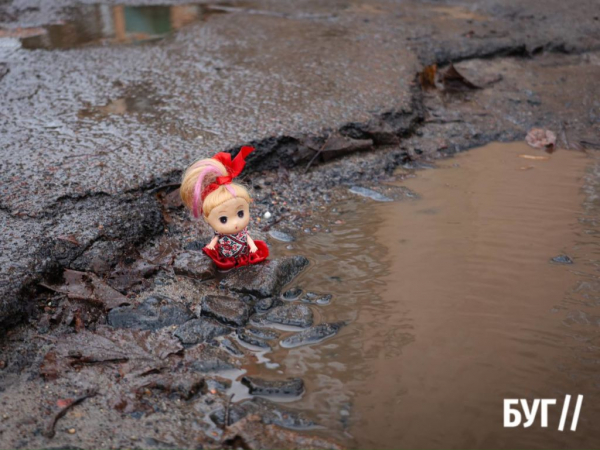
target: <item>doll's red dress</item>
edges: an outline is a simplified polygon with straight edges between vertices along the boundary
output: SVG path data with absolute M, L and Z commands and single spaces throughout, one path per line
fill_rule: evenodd
M 228 270 L 237 267 L 258 263 L 266 259 L 269 255 L 268 247 L 265 242 L 256 240 L 254 242 L 257 248 L 257 252 L 251 253 L 247 241 L 247 228 L 245 228 L 237 234 L 231 235 L 225 235 L 214 232 L 220 237 L 214 249 L 203 248 L 204 253 L 212 259 L 220 270 Z

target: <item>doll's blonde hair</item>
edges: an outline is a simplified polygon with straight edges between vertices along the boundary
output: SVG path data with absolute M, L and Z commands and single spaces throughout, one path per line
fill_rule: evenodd
M 228 171 L 224 165 L 218 160 L 211 158 L 206 158 L 198 161 L 191 165 L 186 171 L 183 176 L 180 189 L 181 198 L 184 204 L 192 213 L 194 217 L 198 218 L 201 211 L 205 218 L 209 216 L 212 210 L 223 203 L 231 199 L 238 197 L 245 199 L 249 204 L 251 200 L 249 193 L 245 187 L 236 183 L 229 183 L 220 186 L 204 197 L 204 193 L 208 186 L 216 182 L 218 177 L 228 176 Z

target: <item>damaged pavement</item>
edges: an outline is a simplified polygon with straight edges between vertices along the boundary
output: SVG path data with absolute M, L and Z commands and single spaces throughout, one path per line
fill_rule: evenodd
M 298 429 L 311 428 L 312 420 L 259 396 L 232 404 L 229 393 L 243 359 L 253 357 L 238 339 L 254 347 L 297 346 L 326 339 L 346 324 L 317 324 L 310 309 L 321 307 L 306 294 L 281 291 L 309 263 L 301 254 L 230 274 L 218 275 L 199 251 L 211 235 L 204 225 L 190 221 L 178 201 L 177 186 L 182 170 L 196 159 L 251 143 L 257 148 L 244 175 L 254 194 L 255 235 L 267 240 L 302 232 L 304 221 L 319 214 L 320 208 L 366 188 L 391 198 L 412 194 L 375 185 L 390 178 L 397 166 L 418 163 L 494 141 L 521 140 L 532 126 L 555 130 L 561 147 L 591 151 L 600 147 L 600 22 L 595 1 L 579 1 L 576 9 L 562 1 L 545 1 L 543 11 L 532 1 L 503 2 L 273 1 L 207 3 L 202 18 L 155 42 L 139 44 L 74 45 L 70 48 L 29 50 L 19 46 L 24 35 L 73 18 L 82 4 L 70 1 L 17 0 L 0 3 L 0 155 L 0 325 L 0 399 L 3 405 L 0 440 L 7 447 L 77 446 L 82 447 L 236 447 L 243 441 L 247 448 L 334 448 L 340 444 Z M 281 386 L 301 396 L 297 380 L 256 380 L 244 382 L 266 392 Z M 264 322 L 304 328 L 286 338 Z M 56 416 L 68 407 L 68 427 Z M 231 380 L 215 374 L 215 370 L 233 374 Z M 467 80 L 452 76 L 451 66 Z

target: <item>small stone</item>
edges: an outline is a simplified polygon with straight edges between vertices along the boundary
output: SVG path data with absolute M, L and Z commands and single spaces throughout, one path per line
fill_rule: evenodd
M 262 263 L 243 267 L 230 271 L 221 282 L 221 286 L 230 290 L 254 295 L 261 298 L 278 296 L 282 287 L 288 283 L 300 273 L 309 263 L 307 258 L 298 255 L 269 260 Z
M 226 338 L 221 340 L 220 344 L 223 348 L 234 356 L 239 357 L 243 356 L 245 354 L 229 339 Z
M 214 391 L 219 391 L 223 392 L 230 388 L 232 384 L 230 380 L 223 378 L 215 376 L 215 377 L 206 378 L 205 381 L 207 388 L 209 392 Z
M 217 371 L 228 370 L 236 368 L 239 364 L 231 355 L 222 349 L 210 346 L 206 344 L 200 344 L 185 351 L 184 359 L 191 369 L 203 373 Z
M 560 256 L 553 257 L 551 260 L 551 262 L 558 264 L 572 264 L 574 263 L 572 259 L 569 256 L 565 255 L 558 255 Z
M 269 236 L 276 240 L 287 243 L 295 241 L 295 238 L 289 234 L 280 231 L 274 230 L 270 230 L 268 233 Z
M 173 264 L 174 271 L 177 275 L 181 275 L 200 280 L 207 280 L 215 277 L 215 270 L 214 265 L 211 260 L 207 256 L 200 252 L 195 252 L 191 251 L 189 252 L 181 253 L 176 258 Z
M 200 318 L 191 320 L 180 326 L 177 329 L 173 334 L 184 344 L 189 345 L 209 341 L 215 337 L 227 334 L 231 331 L 231 329 L 214 320 L 205 318 Z
M 281 345 L 286 348 L 291 348 L 316 343 L 333 336 L 337 334 L 341 327 L 345 325 L 344 321 L 335 323 L 323 323 L 309 328 L 291 336 L 281 341 Z
M 165 297 L 156 295 L 148 298 L 139 305 L 114 308 L 108 313 L 107 320 L 108 324 L 115 328 L 127 328 L 143 330 L 157 330 L 164 327 L 183 324 L 194 317 L 193 313 L 184 305 Z
M 349 191 L 354 194 L 369 198 L 375 201 L 382 202 L 390 202 L 394 200 L 378 192 L 371 189 L 366 188 L 357 186 L 352 186 Z
M 277 339 L 281 334 L 274 330 L 249 326 L 245 328 L 245 331 L 251 335 L 264 340 L 270 340 Z
M 307 292 L 303 297 L 302 301 L 310 303 L 322 305 L 326 305 L 330 303 L 332 298 L 332 294 L 322 294 L 314 292 Z
M 67 430 L 69 434 L 74 434 L 76 433 L 76 429 L 72 428 L 71 428 Z
M 251 311 L 251 307 L 240 299 L 223 295 L 208 295 L 203 298 L 201 315 L 212 317 L 225 324 L 235 326 L 244 326 L 248 321 Z
M 304 383 L 302 379 L 298 378 L 291 378 L 286 380 L 272 381 L 256 377 L 243 376 L 241 383 L 248 387 L 250 394 L 254 395 L 269 396 L 300 396 L 304 391 Z
M 255 303 L 254 307 L 256 311 L 266 311 L 270 309 L 274 306 L 275 300 L 274 298 L 270 297 L 266 298 L 261 299 Z
M 289 325 L 301 327 L 310 327 L 313 322 L 313 314 L 310 308 L 305 305 L 291 304 L 284 304 L 273 309 L 266 314 L 266 319 L 274 323 L 285 325 Z
M 315 423 L 302 413 L 284 407 L 276 403 L 260 397 L 245 400 L 240 403 L 231 404 L 229 412 L 229 423 L 226 425 L 232 425 L 248 415 L 255 415 L 261 418 L 262 423 L 267 424 L 271 424 L 290 429 L 306 429 L 314 427 Z M 220 426 L 224 425 L 225 412 L 225 408 L 221 408 L 210 415 L 210 417 L 216 424 Z
M 243 329 L 237 329 L 237 335 L 240 340 L 250 345 L 265 349 L 271 349 L 270 345 L 262 340 L 254 336 Z
M 302 295 L 303 291 L 302 289 L 298 287 L 294 287 L 284 292 L 282 296 L 284 300 L 291 301 L 298 299 L 301 295 Z

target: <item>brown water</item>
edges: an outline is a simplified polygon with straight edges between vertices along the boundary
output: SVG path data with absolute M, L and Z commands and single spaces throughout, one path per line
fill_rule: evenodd
M 211 15 L 225 12 L 223 10 L 206 4 L 192 4 L 174 5 L 121 5 L 81 4 L 68 8 L 69 20 L 36 28 L 27 28 L 14 31 L 0 29 L 0 36 L 12 36 L 20 38 L 23 48 L 28 49 L 64 50 L 83 46 L 127 44 L 145 42 L 159 39 L 192 23 L 205 20 Z
M 266 357 L 280 367 L 261 362 L 245 369 L 268 377 L 299 376 L 305 379 L 307 391 L 301 399 L 286 406 L 308 412 L 326 428 L 318 432 L 344 440 L 351 448 L 600 448 L 600 317 L 600 295 L 596 193 L 598 177 L 595 160 L 582 153 L 561 150 L 550 155 L 519 144 L 491 144 L 439 163 L 437 168 L 418 171 L 398 184 L 416 191 L 420 199 L 381 204 L 360 198 L 337 206 L 320 225 L 333 231 L 302 237 L 288 249 L 285 244 L 274 246 L 274 254 L 305 254 L 311 259 L 311 266 L 293 285 L 333 294 L 330 305 L 313 306 L 318 321 L 346 320 L 349 324 L 337 336 L 318 344 L 290 349 L 278 348 Z M 559 404 L 549 409 L 549 428 L 540 428 L 539 417 L 531 428 L 503 428 L 503 402 L 504 398 L 557 398 Z M 577 432 L 557 430 L 564 394 L 585 395 Z M 552 264 L 549 259 L 565 253 L 575 260 L 573 265 Z M 520 155 L 533 155 L 542 159 L 527 159 Z

